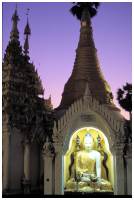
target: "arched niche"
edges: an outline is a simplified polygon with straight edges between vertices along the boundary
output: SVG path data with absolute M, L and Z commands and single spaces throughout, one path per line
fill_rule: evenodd
M 71 136 L 68 148 L 64 156 L 64 187 L 66 191 L 75 191 L 76 193 L 76 189 L 74 185 L 72 185 L 76 183 L 70 183 L 72 188 L 68 188 L 68 183 L 74 175 L 70 174 L 71 169 L 72 170 L 72 174 L 75 168 L 75 157 L 77 153 L 76 146 L 76 141 L 78 136 L 80 141 L 79 152 L 84 150 L 84 138 L 87 133 L 90 133 L 93 139 L 93 149 L 95 152 L 99 152 L 101 155 L 101 178 L 107 181 L 111 184 L 111 187 L 112 189 L 105 189 L 105 187 L 101 187 L 100 192 L 105 192 L 106 190 L 112 192 L 113 187 L 114 189 L 114 182 L 113 163 L 113 157 L 111 152 L 109 148 L 109 143 L 107 138 L 105 134 L 100 130 L 94 127 L 83 127 L 73 132 L 72 136 Z M 72 163 L 72 154 L 73 156 L 75 151 L 75 155 L 73 159 L 74 160 Z M 99 142 L 101 145 L 101 149 L 98 145 L 98 141 L 101 141 Z M 104 158 L 105 156 L 105 160 Z
M 63 137 L 63 154 L 65 155 L 69 147 L 69 144 L 73 133 L 80 129 L 84 127 L 93 127 L 103 132 L 107 139 L 109 144 L 109 148 L 113 155 L 114 153 L 113 146 L 115 139 L 115 133 L 114 131 L 108 122 L 102 117 L 97 113 L 90 110 L 90 112 L 88 111 L 75 114 L 70 120 L 65 128 L 65 129 L 62 130 L 62 134 L 66 137 Z M 85 119 L 82 118 L 84 117 Z

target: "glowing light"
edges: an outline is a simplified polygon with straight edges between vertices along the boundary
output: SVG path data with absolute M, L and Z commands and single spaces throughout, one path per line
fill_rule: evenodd
M 97 139 L 99 133 L 100 138 L 101 136 L 102 141 L 105 145 L 105 147 L 109 152 L 109 145 L 108 140 L 104 133 L 100 130 L 94 127 L 85 127 L 81 128 L 75 131 L 72 136 L 70 140 L 69 147 L 70 150 L 73 141 L 77 136 L 78 134 L 80 138 L 82 141 L 83 136 L 86 134 L 88 133 L 86 132 L 90 133 L 90 134 L 93 138 L 94 140 L 95 136 Z

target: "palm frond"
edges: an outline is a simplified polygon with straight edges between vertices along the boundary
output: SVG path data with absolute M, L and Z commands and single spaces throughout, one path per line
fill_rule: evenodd
M 98 2 L 89 2 L 91 3 L 87 2 L 76 2 L 78 3 L 73 2 L 73 6 L 74 5 L 70 10 L 70 12 L 74 15 L 72 16 L 76 16 L 78 20 L 81 20 L 83 10 L 86 8 L 87 8 L 90 14 L 90 16 L 91 18 L 95 16 L 97 14 L 97 10 L 100 5 L 100 3 Z
M 89 10 L 88 8 L 90 15 L 91 18 L 95 16 L 97 14 L 97 10 L 95 8 L 91 7 L 89 7 Z
M 75 15 L 79 21 L 81 18 L 82 13 L 82 9 L 76 5 L 74 6 L 70 9 L 70 11 L 74 17 Z
M 100 5 L 100 3 L 99 2 L 95 2 L 94 5 L 94 6 L 97 10 Z

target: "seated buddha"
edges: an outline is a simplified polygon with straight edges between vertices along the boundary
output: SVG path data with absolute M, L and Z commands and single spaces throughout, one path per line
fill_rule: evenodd
M 75 153 L 74 164 L 74 169 L 75 173 L 71 173 L 71 177 L 70 178 L 67 182 L 66 185 L 66 189 L 69 190 L 77 190 L 83 192 L 93 192 L 103 190 L 103 189 L 109 191 L 107 190 L 112 190 L 112 187 L 110 182 L 101 178 L 101 153 L 93 149 L 94 142 L 92 137 L 89 133 L 85 135 L 83 145 L 84 145 L 84 149 L 80 151 L 80 150 Z M 73 174 L 73 178 L 72 176 Z M 103 186 L 104 184 L 104 188 Z
M 97 178 L 95 179 L 99 180 L 101 176 L 101 155 L 98 151 L 94 150 L 93 149 L 93 139 L 91 135 L 89 134 L 87 134 L 84 139 L 84 145 L 85 149 L 81 151 L 78 152 L 76 158 L 76 174 L 80 174 L 78 175 L 80 176 L 82 181 L 86 181 L 88 182 L 92 179 L 93 179 Z

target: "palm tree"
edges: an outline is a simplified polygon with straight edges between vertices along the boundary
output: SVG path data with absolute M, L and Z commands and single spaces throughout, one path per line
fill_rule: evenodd
M 127 84 L 123 86 L 123 89 L 118 89 L 117 94 L 117 99 L 121 107 L 125 110 L 129 112 L 130 116 L 130 121 L 132 118 L 132 84 L 128 83 L 125 83 Z
M 85 2 L 81 3 L 83 2 L 80 2 L 76 3 L 72 3 L 74 4 L 72 8 L 71 7 L 70 11 L 73 15 L 77 17 L 78 20 L 81 20 L 83 12 L 83 11 L 87 10 L 89 13 L 91 18 L 95 16 L 97 14 L 97 10 L 100 4 L 101 3 L 95 2 L 97 3 L 91 3 Z

